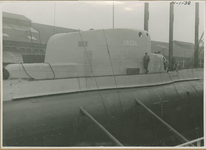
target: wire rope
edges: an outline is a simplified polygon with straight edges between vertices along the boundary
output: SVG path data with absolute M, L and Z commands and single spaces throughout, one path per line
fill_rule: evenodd
M 116 88 L 117 90 L 116 89 L 117 92 L 120 104 L 122 113 L 123 115 L 123 111 L 122 104 L 120 98 L 119 91 L 117 86 L 117 82 L 114 74 L 114 69 L 112 63 L 109 49 L 106 37 L 104 29 L 103 30 L 104 36 L 106 44 L 108 54 L 110 62 L 110 64 L 111 66 L 114 79 Z
M 103 104 L 105 111 L 106 114 L 108 115 L 105 104 L 103 100 L 103 97 L 100 90 L 95 76 L 94 72 L 92 68 L 92 64 L 90 62 L 86 49 L 85 44 L 82 37 L 80 30 L 79 29 L 79 34 L 82 42 L 83 44 L 84 49 L 88 62 L 91 69 L 92 75 L 94 78 L 98 91 L 101 98 L 101 100 Z
M 23 69 L 29 78 L 30 77 L 33 81 L 35 78 L 31 77 L 26 70 L 23 64 L 24 63 L 19 63 L 21 64 Z
M 51 63 L 46 62 L 44 62 L 48 64 L 50 68 L 53 73 L 53 79 L 55 79 L 55 75 L 56 76 L 54 71 L 51 65 L 49 64 Z

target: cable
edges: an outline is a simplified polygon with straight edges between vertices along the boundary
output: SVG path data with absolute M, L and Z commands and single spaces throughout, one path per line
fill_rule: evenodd
M 20 63 L 22 66 L 25 72 L 31 79 L 32 80 L 36 79 L 32 77 L 31 77 L 26 70 L 23 64 L 24 63 Z
M 106 38 L 105 32 L 103 28 L 103 31 L 105 39 L 107 49 L 110 62 L 110 64 L 111 66 L 114 79 L 117 90 L 117 92 L 120 104 L 122 113 L 123 115 L 123 110 L 120 98 L 119 91 L 117 85 L 116 79 L 114 73 L 114 71 L 112 63 L 110 54 L 108 44 Z
M 84 50 L 86 54 L 86 56 L 90 66 L 92 74 L 94 78 L 98 91 L 101 98 L 101 100 L 103 104 L 105 111 L 106 114 L 108 115 L 105 104 L 104 103 L 103 98 L 98 85 L 96 78 L 94 74 L 94 72 L 92 68 L 92 66 L 89 59 L 85 46 L 85 44 L 83 40 L 82 36 L 80 32 L 80 31 L 79 29 L 79 34 L 82 42 L 83 44 Z
M 55 73 L 51 65 L 49 64 L 51 63 L 45 62 L 46 63 L 49 65 L 52 71 L 54 76 L 53 75 L 53 79 L 55 79 Z
M 31 80 L 37 80 L 39 79 L 34 79 L 36 78 L 30 76 L 28 72 L 26 70 L 23 64 L 24 63 L 19 63 L 21 64 L 24 71 L 27 75 L 27 76 L 31 78 Z M 55 79 L 55 73 L 51 65 L 49 64 L 51 63 L 44 62 L 49 65 L 50 68 L 53 73 L 53 75 L 54 75 L 52 79 Z M 46 80 L 47 80 L 47 79 L 46 78 Z
M 204 77 L 203 73 L 201 73 L 198 69 L 197 67 L 196 70 L 200 75 L 203 79 Z M 199 75 L 198 74 L 198 76 L 199 76 Z

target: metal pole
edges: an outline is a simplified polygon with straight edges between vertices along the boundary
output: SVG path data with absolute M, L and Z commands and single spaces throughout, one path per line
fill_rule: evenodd
M 149 13 L 149 3 L 145 3 L 144 7 L 145 5 L 144 10 L 144 30 L 147 31 L 148 31 L 148 27 Z
M 31 30 L 30 28 L 29 32 L 30 30 L 30 35 L 32 44 L 32 48 L 34 48 L 33 43 L 32 35 Z M 31 50 L 30 48 L 29 55 L 31 55 Z
M 54 35 L 55 33 L 55 1 L 54 3 Z
M 194 55 L 194 67 L 197 68 L 198 66 L 198 54 L 199 46 L 198 39 L 199 25 L 199 3 L 195 3 L 195 40 Z
M 138 104 L 139 104 L 151 114 L 158 120 L 171 130 L 174 134 L 184 142 L 190 142 L 178 132 L 168 124 L 162 119 L 158 116 L 152 111 L 147 107 L 140 101 L 137 99 L 135 99 Z
M 108 136 L 117 146 L 124 146 L 111 134 L 97 121 L 86 111 L 81 107 L 80 108 L 81 112 L 85 115 L 93 122 Z
M 203 137 L 196 139 L 182 144 L 181 144 L 174 147 L 179 147 L 188 146 L 189 145 L 197 142 L 197 146 L 201 146 L 201 141 L 205 140 L 204 139 L 204 137 Z
M 173 66 L 172 62 L 173 64 L 172 58 L 173 60 L 172 56 L 173 58 L 173 31 L 174 17 L 174 3 L 171 2 L 170 5 L 170 11 L 169 26 L 169 62 L 170 66 L 169 64 L 170 70 L 172 70 Z
M 114 1 L 113 3 L 113 29 L 114 27 Z
M 42 44 L 41 41 L 40 32 L 38 28 L 38 32 L 40 44 Z

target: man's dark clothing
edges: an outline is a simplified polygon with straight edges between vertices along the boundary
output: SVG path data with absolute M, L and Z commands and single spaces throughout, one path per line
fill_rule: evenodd
M 143 59 L 144 63 L 144 67 L 146 71 L 146 73 L 150 72 L 148 70 L 148 64 L 150 60 L 150 57 L 147 55 L 145 55 Z

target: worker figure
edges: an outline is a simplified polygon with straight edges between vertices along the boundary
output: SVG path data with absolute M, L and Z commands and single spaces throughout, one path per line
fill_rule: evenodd
M 150 59 L 150 58 L 147 52 L 146 51 L 144 58 L 143 57 L 144 67 L 146 71 L 146 75 L 149 71 L 148 70 L 148 66 Z
M 164 69 L 165 70 L 168 72 L 169 70 L 169 63 L 165 57 L 163 57 Z
M 175 59 L 176 58 L 172 57 L 170 59 L 170 71 L 176 70 L 175 69 Z

